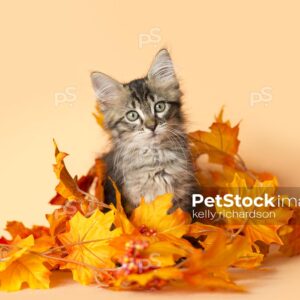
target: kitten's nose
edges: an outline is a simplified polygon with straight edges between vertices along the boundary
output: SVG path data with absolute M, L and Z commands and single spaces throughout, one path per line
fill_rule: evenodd
M 148 120 L 145 122 L 145 126 L 148 130 L 149 129 L 154 132 L 156 128 L 157 124 L 156 124 L 155 120 L 150 120 L 152 119 Z

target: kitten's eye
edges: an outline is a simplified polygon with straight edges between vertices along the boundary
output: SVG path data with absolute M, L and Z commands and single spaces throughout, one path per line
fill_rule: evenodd
M 158 112 L 163 112 L 166 108 L 166 103 L 161 101 L 161 102 L 156 103 L 155 106 L 155 111 Z
M 132 110 L 132 111 L 127 112 L 126 116 L 128 120 L 132 122 L 136 121 L 139 117 L 139 115 L 136 111 Z

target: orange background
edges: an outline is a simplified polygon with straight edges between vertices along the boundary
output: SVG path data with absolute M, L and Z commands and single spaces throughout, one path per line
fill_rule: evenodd
M 299 27 L 299 1 L 242 1 L 238 0 L 216 1 L 177 1 L 99 0 L 79 1 L 63 0 L 41 1 L 35 0 L 19 1 L 11 0 L 0 3 L 0 22 L 1 51 L 0 60 L 0 106 L 1 170 L 0 174 L 1 194 L 0 228 L 4 228 L 6 220 L 20 220 L 27 224 L 46 224 L 44 213 L 52 211 L 47 202 L 53 195 L 56 182 L 51 166 L 54 161 L 52 139 L 55 138 L 61 149 L 71 154 L 67 161 L 67 166 L 72 175 L 85 173 L 95 158 L 105 148 L 106 138 L 91 115 L 94 110 L 95 98 L 90 84 L 89 73 L 95 70 L 105 72 L 122 81 L 127 81 L 145 74 L 154 55 L 162 47 L 167 47 L 171 52 L 184 92 L 185 109 L 189 117 L 189 128 L 206 130 L 221 107 L 225 103 L 226 115 L 235 123 L 241 121 L 241 142 L 240 153 L 250 167 L 259 170 L 266 170 L 278 175 L 282 186 L 300 186 L 300 158 L 299 121 L 300 97 L 299 82 L 300 58 Z M 295 291 L 299 284 L 299 275 L 293 275 L 300 266 L 300 259 L 286 261 L 276 266 L 277 271 L 250 276 L 249 286 L 253 293 L 243 297 L 273 299 L 290 291 Z M 44 299 L 69 297 L 81 298 L 86 296 L 112 298 L 134 297 L 131 293 L 119 294 L 73 284 L 64 285 L 59 277 L 53 284 L 56 288 L 46 292 L 24 291 L 15 294 L 5 295 L 5 299 L 33 299 L 42 295 Z M 160 297 L 175 297 L 174 293 L 163 292 Z M 191 299 L 209 295 L 189 293 Z M 210 296 L 216 299 L 225 295 L 218 293 Z

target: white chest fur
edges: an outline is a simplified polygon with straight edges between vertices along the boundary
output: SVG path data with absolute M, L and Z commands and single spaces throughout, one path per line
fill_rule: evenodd
M 152 201 L 159 195 L 167 193 L 175 193 L 175 180 L 186 168 L 186 160 L 171 149 L 146 148 L 148 149 L 140 149 L 139 153 L 135 153 L 128 154 L 127 160 L 123 162 L 124 178 L 124 183 L 122 189 L 122 191 L 128 201 L 134 206 L 138 205 L 142 197 L 148 202 Z

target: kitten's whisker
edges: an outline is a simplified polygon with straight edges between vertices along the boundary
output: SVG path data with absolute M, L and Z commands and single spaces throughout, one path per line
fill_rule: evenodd
M 185 134 L 183 134 L 179 131 L 173 128 L 171 129 L 169 130 L 171 130 L 175 133 L 173 134 L 178 133 L 176 134 L 180 135 L 186 139 L 188 145 L 188 136 Z M 189 147 L 186 148 L 186 150 L 190 153 L 188 154 L 192 155 L 191 151 Z
M 188 173 L 189 173 L 189 170 L 193 168 L 191 160 L 191 158 L 190 156 L 188 161 L 188 159 L 186 155 L 187 155 L 182 146 L 182 142 L 181 140 L 178 144 L 181 149 L 183 154 L 184 154 L 186 160 L 186 164 Z M 199 182 L 194 172 L 192 172 L 192 176 L 196 181 L 199 185 Z M 175 129 L 169 129 L 168 132 L 175 134 L 176 133 L 172 131 Z M 191 153 L 190 151 L 189 148 L 186 148 L 186 151 L 188 151 L 190 155 Z M 189 163 L 190 161 L 191 165 L 189 167 Z M 174 135 L 173 138 L 175 138 Z M 176 141 L 175 143 L 177 144 Z

